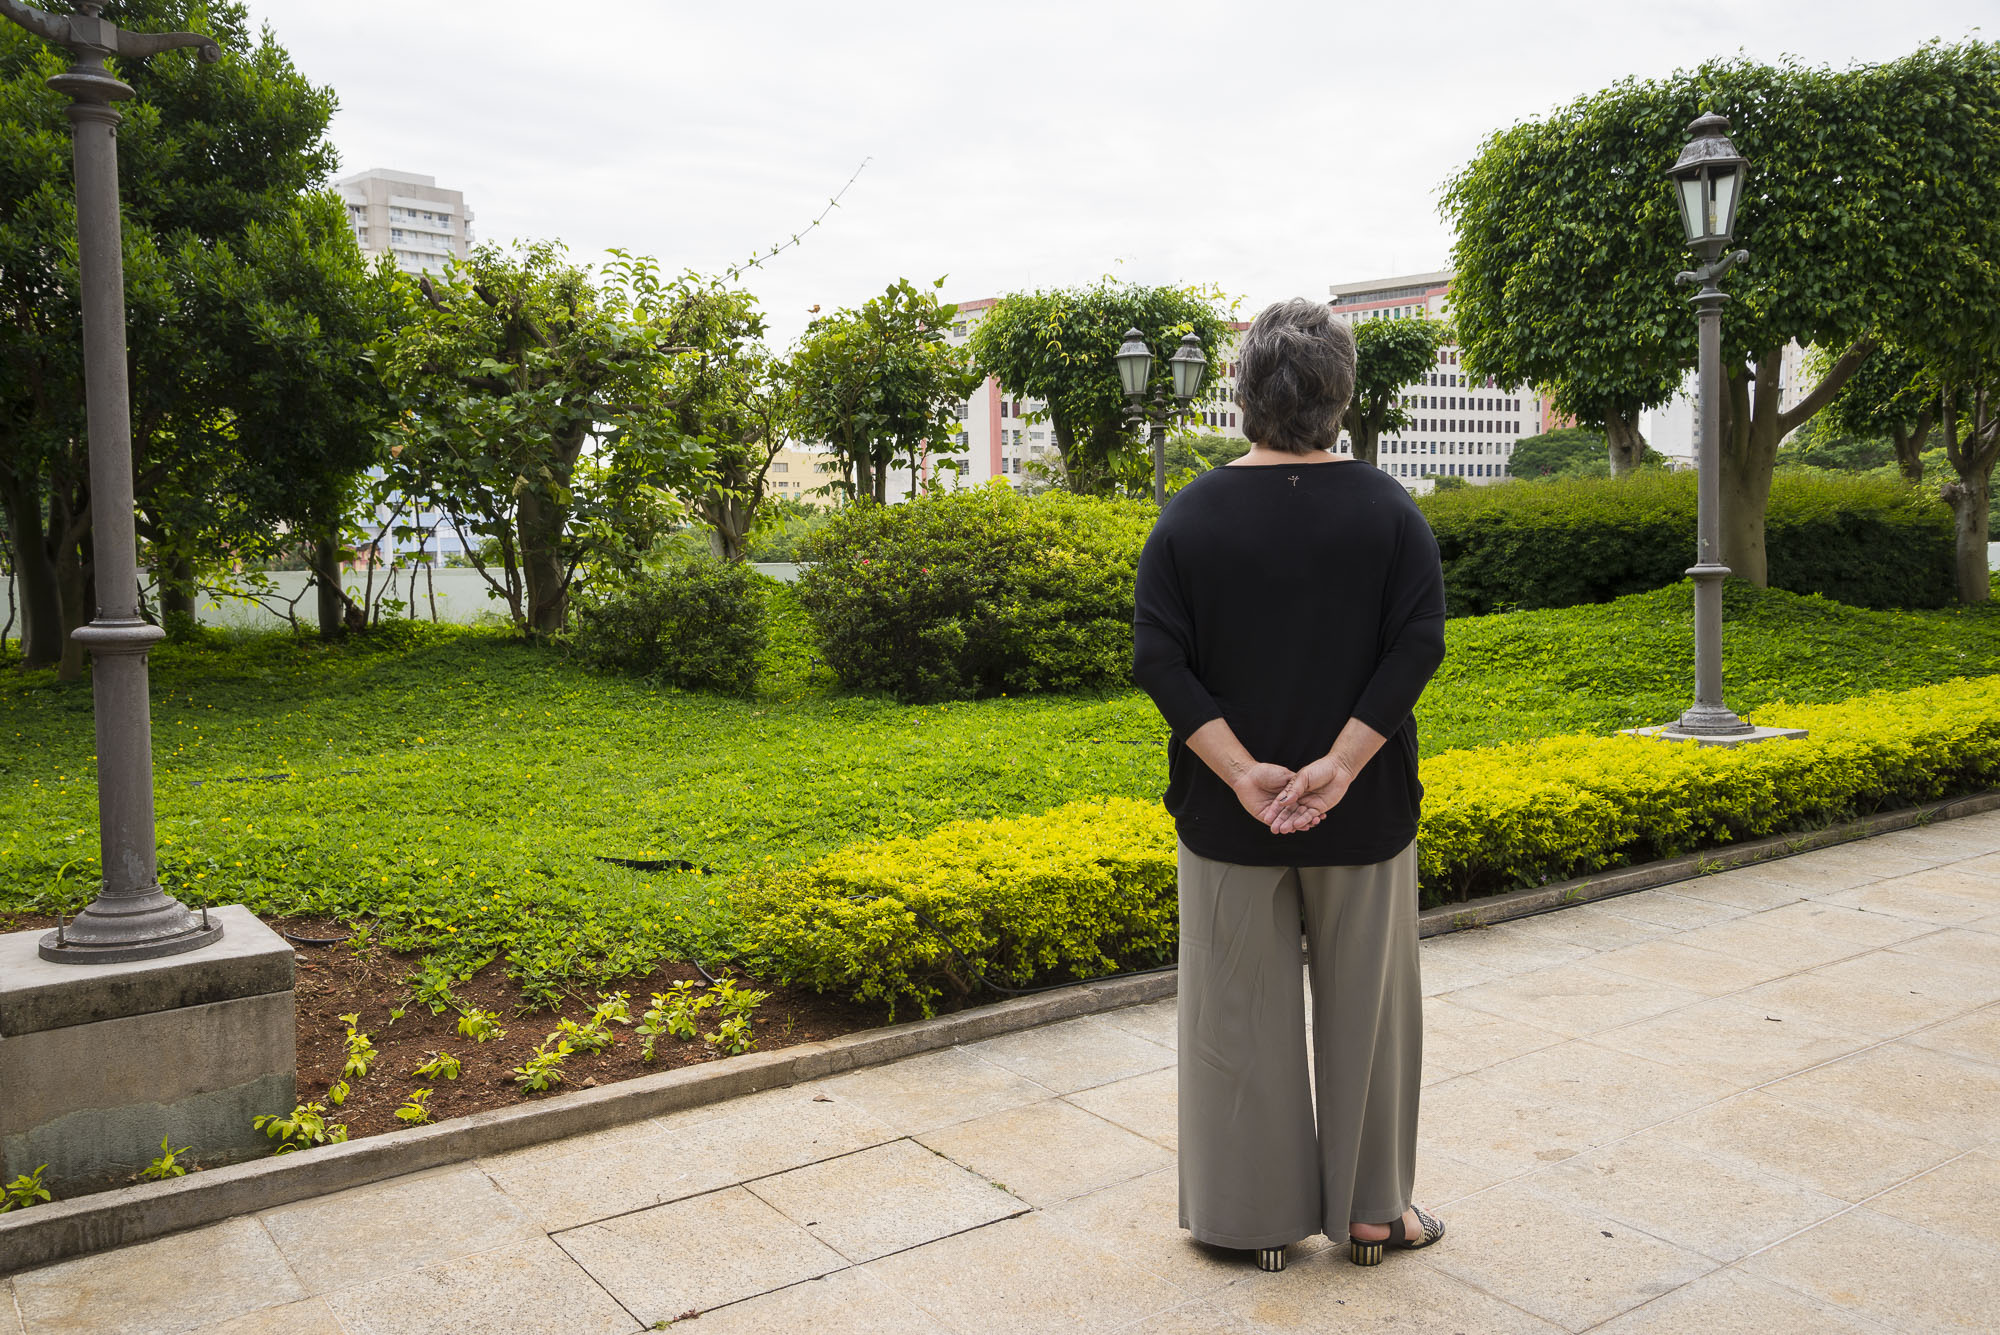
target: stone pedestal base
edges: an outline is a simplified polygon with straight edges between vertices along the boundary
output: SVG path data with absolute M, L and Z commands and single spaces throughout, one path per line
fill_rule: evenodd
M 1808 733 L 1804 729 L 1757 727 L 1746 733 L 1728 736 L 1713 736 L 1680 732 L 1670 724 L 1644 728 L 1618 730 L 1623 735 L 1641 736 L 1670 741 L 1694 741 L 1704 746 L 1736 746 L 1778 739 L 1804 739 Z
M 84 965 L 43 961 L 36 952 L 41 931 L 0 935 L 0 1182 L 48 1165 L 42 1181 L 59 1198 L 126 1184 L 159 1153 L 162 1135 L 204 1168 L 268 1154 L 271 1142 L 251 1125 L 256 1114 L 289 1112 L 294 1107 L 296 1078 L 294 956 L 289 944 L 240 905 L 210 910 L 227 927 L 219 943 L 194 953 L 129 963 Z

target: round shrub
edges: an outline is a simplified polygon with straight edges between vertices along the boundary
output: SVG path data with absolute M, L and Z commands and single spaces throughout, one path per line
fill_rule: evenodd
M 850 504 L 805 541 L 802 556 L 809 564 L 795 586 L 827 665 L 851 688 L 885 690 L 913 702 L 1086 688 L 1129 680 L 1134 571 L 1155 513 L 1145 502 L 1100 500 L 1055 492 L 1027 501 L 997 480 L 986 487 L 924 496 L 900 505 Z
M 571 643 L 579 657 L 594 667 L 640 676 L 663 685 L 747 694 L 756 686 L 759 656 L 766 644 L 765 607 L 759 576 L 747 566 L 706 556 L 689 556 L 628 578 L 580 601 Z
M 1445 575 L 1448 615 L 1479 615 L 1514 608 L 1552 608 L 1594 603 L 1678 583 L 1695 559 L 1697 476 L 1692 472 L 1670 473 L 1648 470 L 1623 478 L 1579 478 L 1438 492 L 1418 501 L 1438 541 Z M 1774 477 L 1764 520 L 1770 587 L 1869 608 L 1942 607 L 1954 597 L 1952 515 L 1935 496 L 1888 479 L 1779 473 Z

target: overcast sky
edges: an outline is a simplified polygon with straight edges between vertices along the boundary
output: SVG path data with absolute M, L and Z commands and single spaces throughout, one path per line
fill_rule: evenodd
M 1991 0 L 1539 0 L 1510 4 L 1407 0 L 1361 5 L 1308 0 L 1128 3 L 677 3 L 492 0 L 248 0 L 308 77 L 339 92 L 333 135 L 346 173 L 376 166 L 423 173 L 465 193 L 482 239 L 559 238 L 586 262 L 614 247 L 656 256 L 669 269 L 719 270 L 804 228 L 866 158 L 867 166 L 823 226 L 745 281 L 762 299 L 780 348 L 801 331 L 810 306 L 856 305 L 897 277 L 946 281 L 951 300 L 1088 281 L 1106 273 L 1148 282 L 1212 281 L 1242 300 L 1244 318 L 1274 299 L 1447 264 L 1450 236 L 1437 213 L 1438 188 L 1492 130 L 1545 112 L 1627 75 L 1658 76 L 1733 52 L 1835 65 L 1895 58 L 1930 38 L 1964 39 L 1995 16 Z

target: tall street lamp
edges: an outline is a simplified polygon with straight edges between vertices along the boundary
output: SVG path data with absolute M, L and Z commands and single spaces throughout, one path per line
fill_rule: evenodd
M 1746 250 L 1729 250 L 1748 166 L 1728 138 L 1729 119 L 1710 112 L 1689 124 L 1691 138 L 1671 171 L 1688 246 L 1702 262 L 1699 268 L 1678 274 L 1677 284 L 1700 284 L 1690 302 L 1697 312 L 1699 357 L 1698 526 L 1697 564 L 1687 572 L 1695 582 L 1696 701 L 1666 732 L 1698 738 L 1734 739 L 1757 732 L 1724 705 L 1721 666 L 1722 588 L 1729 571 L 1722 563 L 1719 542 L 1721 404 L 1723 395 L 1721 355 L 1721 308 L 1728 299 L 1718 282 L 1732 267 L 1748 258 Z
M 223 927 L 164 893 L 157 880 L 147 654 L 164 633 L 139 616 L 116 135 L 122 116 L 113 103 L 133 97 L 135 91 L 105 70 L 106 57 L 135 60 L 174 48 L 196 46 L 203 62 L 219 61 L 221 50 L 211 38 L 191 33 L 145 34 L 125 32 L 99 16 L 104 0 L 76 0 L 73 14 L 53 15 L 13 0 L 0 0 L 0 15 L 69 52 L 74 62 L 48 84 L 70 97 L 78 232 L 96 608 L 92 622 L 73 633 L 92 655 L 103 881 L 99 894 L 76 918 L 40 940 L 39 955 L 55 962 L 108 963 L 143 960 L 199 949 L 220 939 Z
M 1184 412 L 1199 390 L 1207 364 L 1198 336 L 1190 332 L 1169 359 L 1173 404 L 1169 404 L 1163 391 L 1154 389 L 1148 402 L 1147 393 L 1154 357 L 1139 328 L 1129 328 L 1115 357 L 1122 386 L 1129 402 L 1128 417 L 1134 423 L 1149 422 L 1154 471 L 1154 497 L 1157 505 L 1165 505 L 1165 443 L 1167 423 Z

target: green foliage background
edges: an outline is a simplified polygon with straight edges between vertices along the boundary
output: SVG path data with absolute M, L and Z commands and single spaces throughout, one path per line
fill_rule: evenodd
M 1475 615 L 1515 606 L 1555 606 L 1598 601 L 1678 581 L 1694 557 L 1697 474 L 1648 470 L 1618 479 L 1581 477 L 1432 494 L 1418 501 L 1438 540 L 1445 571 L 1449 615 Z M 1869 607 L 1940 606 L 1952 598 L 1953 517 L 1935 496 L 1888 479 L 1788 472 L 1775 477 L 1766 517 L 1771 585 Z

